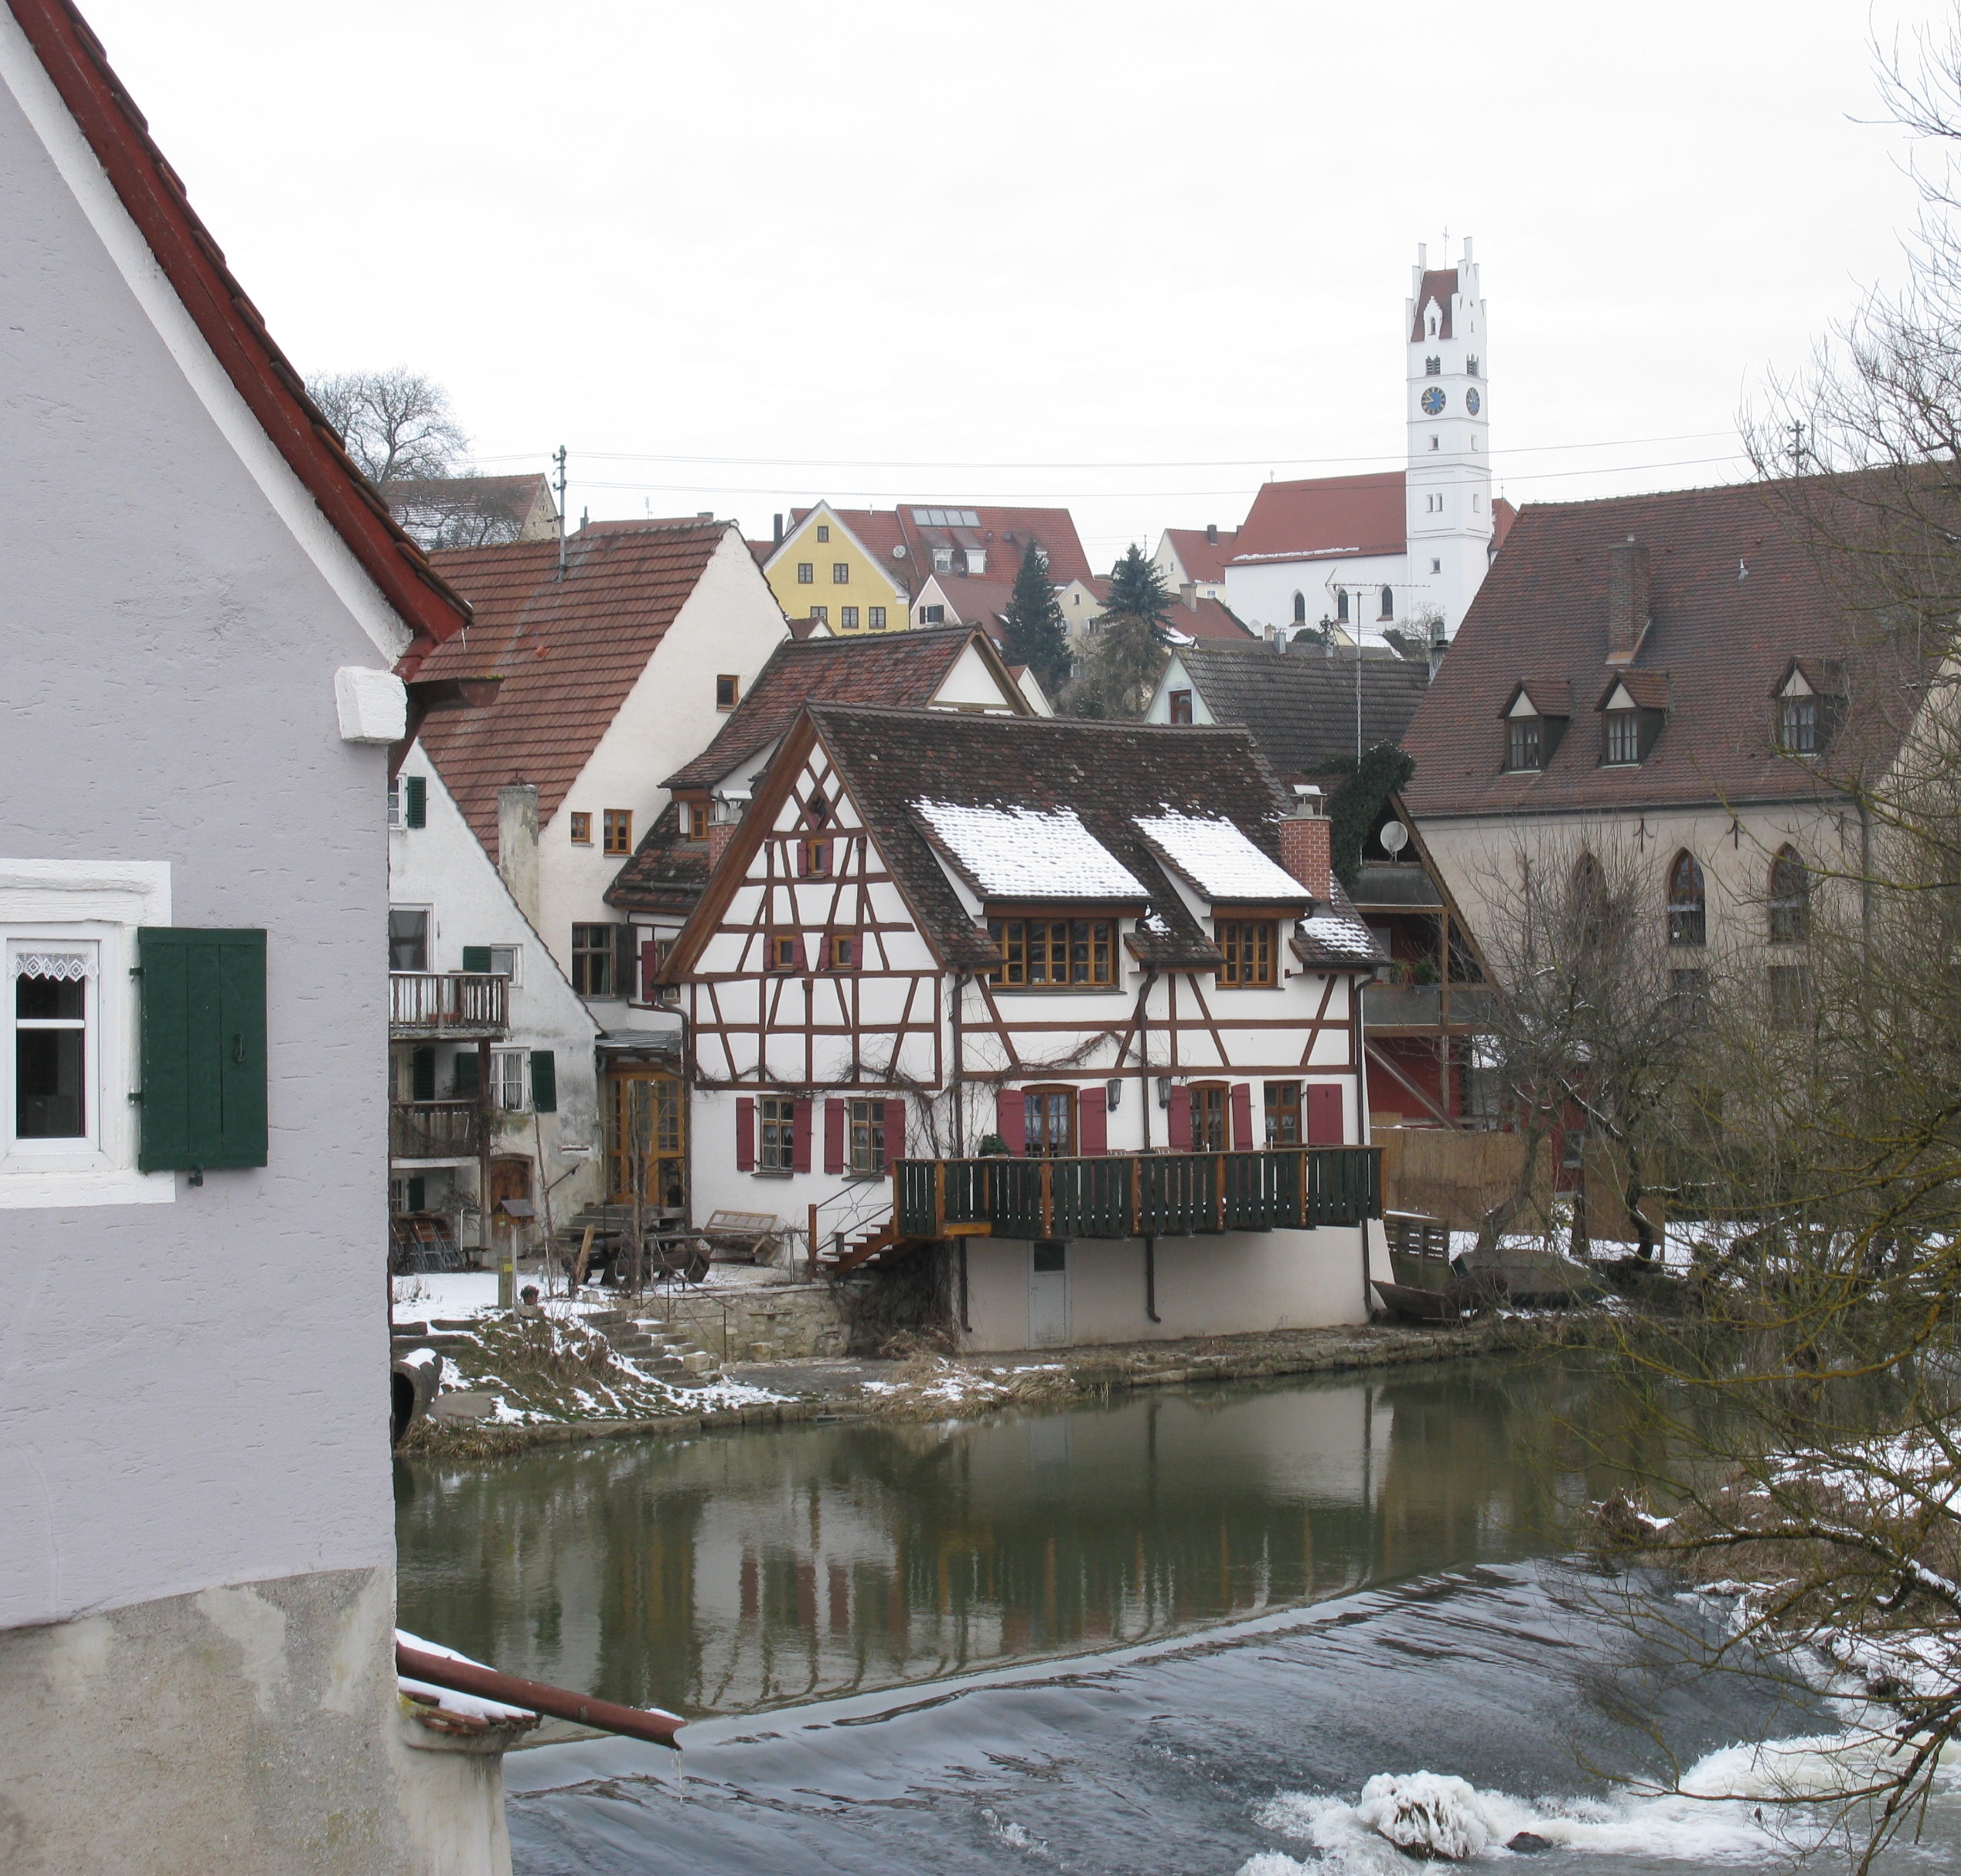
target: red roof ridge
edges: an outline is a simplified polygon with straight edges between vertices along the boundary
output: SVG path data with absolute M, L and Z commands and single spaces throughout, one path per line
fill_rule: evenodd
M 149 133 L 147 121 L 109 65 L 104 48 L 71 0 L 6 0 L 18 25 L 176 295 L 255 419 L 413 636 L 402 665 L 411 673 L 424 654 L 460 629 L 469 618 L 469 604 L 439 577 L 350 458 L 226 263 L 221 249 L 189 204 L 187 190 Z

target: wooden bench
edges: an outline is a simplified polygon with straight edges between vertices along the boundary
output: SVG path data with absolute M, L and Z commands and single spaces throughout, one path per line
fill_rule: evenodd
M 776 1215 L 724 1209 L 713 1213 L 704 1228 L 704 1234 L 716 1252 L 746 1255 L 750 1261 L 767 1261 L 786 1231 L 782 1220 Z

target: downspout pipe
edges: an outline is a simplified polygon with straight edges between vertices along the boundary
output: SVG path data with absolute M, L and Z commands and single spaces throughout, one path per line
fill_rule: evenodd
M 1148 1042 L 1148 1000 L 1159 976 L 1156 968 L 1148 969 L 1139 1003 L 1138 1041 L 1140 1064 L 1140 1107 L 1141 1113 L 1143 1150 L 1148 1153 L 1151 1148 L 1151 1092 Z M 1152 1324 L 1162 1324 L 1155 1305 L 1155 1237 L 1148 1232 L 1143 1236 L 1144 1258 L 1145 1314 Z

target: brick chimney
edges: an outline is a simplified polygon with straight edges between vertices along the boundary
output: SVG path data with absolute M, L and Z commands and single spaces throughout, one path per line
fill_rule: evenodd
M 1317 903 L 1325 906 L 1331 898 L 1331 859 L 1330 824 L 1323 811 L 1319 789 L 1300 791 L 1297 807 L 1280 820 L 1281 863 L 1285 870 L 1303 884 Z
M 730 820 L 725 821 L 711 821 L 707 833 L 708 869 L 712 877 L 740 824 L 738 820 Z
M 1181 583 L 1178 589 L 1180 599 L 1188 609 L 1195 612 L 1198 608 L 1199 598 L 1197 583 L 1188 581 Z
M 1208 522 L 1206 526 L 1206 535 L 1208 545 L 1217 546 L 1219 542 L 1219 532 L 1217 524 L 1214 522 Z
M 1634 657 L 1650 620 L 1651 566 L 1648 549 L 1631 535 L 1625 542 L 1616 543 L 1611 549 L 1608 631 L 1608 661 L 1625 664 Z

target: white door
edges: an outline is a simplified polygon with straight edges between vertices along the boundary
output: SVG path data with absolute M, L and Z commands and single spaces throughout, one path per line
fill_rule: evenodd
M 1031 1247 L 1029 1311 L 1029 1345 L 1035 1349 L 1066 1345 L 1068 1337 L 1068 1308 L 1066 1246 L 1060 1242 L 1037 1242 Z

